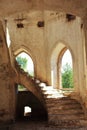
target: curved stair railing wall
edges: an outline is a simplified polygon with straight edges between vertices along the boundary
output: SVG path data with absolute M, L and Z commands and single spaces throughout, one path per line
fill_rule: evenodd
M 43 105 L 46 109 L 46 105 L 44 104 L 46 104 L 44 98 L 44 96 L 39 85 L 43 82 L 39 80 L 34 77 L 31 76 L 26 72 L 22 69 L 21 70 L 21 66 L 16 62 L 18 61 L 15 61 L 15 67 L 17 71 L 18 74 L 16 82 L 17 80 L 18 84 L 19 84 L 23 85 L 37 97 L 41 103 L 42 105 L 43 103 Z M 46 83 L 42 83 L 45 84 L 46 86 Z
M 50 125 L 53 125 L 59 128 L 77 128 L 84 127 L 84 124 L 87 124 L 87 122 L 85 118 L 85 114 L 81 105 L 76 99 L 72 99 L 72 98 L 68 96 L 64 96 L 63 92 L 61 90 L 57 90 L 55 89 L 51 86 L 47 86 L 46 83 L 42 83 L 41 81 L 36 79 L 37 78 L 32 78 L 32 77 L 27 74 L 29 73 L 24 72 L 20 67 L 17 62 L 16 64 L 16 68 L 19 74 L 19 82 L 22 83 L 21 78 L 21 77 L 23 74 L 25 78 L 26 76 L 27 82 L 28 80 L 31 85 L 31 88 L 28 88 L 27 86 L 26 86 L 29 90 L 33 92 L 32 93 L 36 95 L 41 102 L 43 102 L 44 105 L 47 111 L 48 117 L 48 121 Z M 33 90 L 31 90 L 29 89 L 31 89 Z

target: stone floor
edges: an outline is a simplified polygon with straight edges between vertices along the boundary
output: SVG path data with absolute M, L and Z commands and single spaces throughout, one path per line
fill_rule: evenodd
M 77 126 L 77 124 L 75 127 L 75 124 L 70 126 L 70 121 L 68 126 L 60 125 L 53 125 L 48 123 L 48 121 L 38 120 L 33 120 L 27 119 L 29 120 L 25 120 L 15 121 L 14 123 L 6 124 L 8 123 L 0 125 L 0 130 L 87 130 L 87 121 L 84 122 L 84 125 L 82 121 L 83 126 L 79 125 L 81 126 Z M 60 123 L 62 123 L 61 120 Z
M 74 128 L 75 127 L 71 128 L 62 128 L 58 126 L 56 126 L 49 124 L 45 121 L 19 121 L 17 122 L 13 125 L 11 129 L 8 130 L 87 130 L 87 127 L 83 127 L 85 126 L 82 127 L 78 127 Z

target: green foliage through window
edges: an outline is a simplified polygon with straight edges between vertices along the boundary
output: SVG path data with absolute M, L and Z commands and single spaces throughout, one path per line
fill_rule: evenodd
M 66 65 L 64 65 L 62 72 L 62 87 L 65 88 L 73 88 L 74 87 L 73 82 L 73 71 L 71 67 L 67 62 Z
M 23 53 L 19 54 L 16 58 L 16 60 L 22 69 L 26 72 L 31 76 L 33 77 L 34 75 L 34 71 L 33 62 L 31 58 L 32 57 L 29 57 L 26 53 Z M 24 56 L 23 57 L 23 55 L 24 55 Z
M 16 59 L 18 63 L 24 71 L 26 71 L 27 63 L 28 62 L 26 58 L 21 58 L 23 57 L 18 56 Z
M 26 91 L 27 89 L 22 85 L 18 85 L 18 91 Z

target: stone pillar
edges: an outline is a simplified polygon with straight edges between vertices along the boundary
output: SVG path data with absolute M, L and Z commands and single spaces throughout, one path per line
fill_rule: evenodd
M 82 25 L 84 29 L 85 39 L 85 46 L 86 58 L 86 65 L 87 63 L 87 13 L 83 15 L 85 16 L 82 18 L 83 22 Z M 86 10 L 86 12 L 87 12 L 87 11 Z
M 87 16 L 83 18 L 83 22 L 84 32 L 85 44 L 85 48 L 84 49 L 85 55 L 84 59 L 85 63 L 84 69 L 85 71 L 85 75 L 84 75 L 86 79 L 86 87 L 85 85 L 87 91 Z
M 87 14 L 85 14 L 85 15 L 82 19 L 83 24 L 82 22 L 82 24 L 84 36 L 84 44 L 85 42 L 84 51 L 84 58 L 83 56 L 84 60 L 83 58 L 84 62 L 84 84 L 85 82 L 84 87 L 83 89 L 84 89 L 82 93 L 81 92 L 82 101 L 84 105 L 84 106 L 86 109 L 86 117 L 87 115 Z

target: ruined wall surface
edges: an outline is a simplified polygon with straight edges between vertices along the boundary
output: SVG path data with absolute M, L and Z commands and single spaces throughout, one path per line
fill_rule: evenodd
M 82 1 L 80 0 L 73 1 L 73 0 L 68 1 L 68 0 L 63 1 L 59 0 L 40 0 L 42 1 L 38 0 L 34 1 L 35 0 L 31 0 L 25 1 L 27 0 L 20 1 L 22 0 L 16 0 L 12 2 L 11 0 L 6 0 L 8 1 L 1 1 L 0 8 L 1 6 L 0 11 L 0 15 L 1 17 L 10 15 L 11 14 L 12 14 L 23 11 L 28 11 L 32 9 L 33 10 L 55 10 L 59 11 L 68 12 L 72 14 L 74 14 L 80 16 L 84 16 L 85 12 L 86 14 L 87 5 L 87 1 L 85 0 Z
M 3 121 L 9 120 L 13 120 L 14 110 L 14 105 L 13 100 L 15 97 L 14 98 L 14 93 L 13 84 L 12 77 L 14 77 L 15 73 L 13 71 L 11 67 L 9 55 L 8 48 L 7 48 L 5 35 L 2 24 L 0 21 L 0 122 Z
M 47 43 L 45 44 L 49 45 L 47 47 L 48 54 L 47 61 L 47 76 L 49 81 L 51 81 L 51 74 L 50 76 L 52 69 L 54 72 L 54 86 L 58 87 L 56 82 L 58 82 L 58 73 L 55 72 L 58 71 L 58 68 L 56 67 L 58 62 L 57 62 L 59 57 L 61 53 L 60 53 L 63 48 L 66 47 L 71 50 L 70 51 L 72 56 L 73 63 L 74 75 L 74 82 L 75 92 L 77 92 L 79 96 L 81 96 L 86 104 L 86 71 L 85 50 L 84 32 L 83 30 L 82 21 L 78 16 L 76 19 L 77 20 L 67 21 L 66 17 L 62 14 L 59 15 L 59 18 L 58 16 L 56 17 L 57 14 L 56 13 L 52 13 L 52 14 L 54 18 L 53 20 L 50 16 L 50 20 L 48 19 L 46 19 L 46 30 L 45 40 Z M 64 47 L 62 47 L 63 45 L 64 43 Z M 53 56 L 54 55 L 56 56 Z M 56 63 L 53 63 L 54 62 Z
M 84 75 L 85 71 L 84 66 L 85 66 L 84 55 L 85 52 L 84 47 L 85 49 L 84 45 L 83 28 L 81 19 L 78 17 L 76 17 L 76 19 L 70 21 L 66 18 L 66 14 L 53 11 L 33 11 L 29 13 L 24 13 L 24 16 L 26 16 L 26 20 L 24 21 L 20 21 L 23 23 L 24 27 L 25 28 L 17 28 L 17 19 L 15 22 L 15 18 L 17 18 L 17 15 L 14 15 L 8 18 L 8 27 L 10 35 L 11 41 L 11 47 L 10 45 L 13 54 L 16 56 L 18 50 L 21 50 L 18 52 L 21 52 L 23 48 L 30 54 L 34 62 L 35 68 L 35 75 L 37 78 L 41 78 L 44 81 L 48 81 L 49 84 L 52 85 L 51 80 L 51 67 L 53 62 L 55 62 L 55 64 L 56 68 L 57 68 L 57 64 L 60 53 L 62 51 L 63 47 L 61 47 L 60 43 L 64 44 L 64 47 L 67 47 L 71 52 L 73 60 L 74 76 L 74 83 L 75 91 L 82 94 L 79 94 L 82 96 L 85 91 L 85 86 L 86 80 Z M 58 80 L 57 73 L 58 70 L 56 69 L 56 73 L 54 75 L 55 80 L 54 87 L 58 87 L 57 84 Z M 43 21 L 45 22 L 44 27 L 39 28 L 37 25 L 38 21 Z M 52 55 L 56 55 L 56 60 L 54 61 L 52 61 Z M 57 48 L 55 53 L 55 48 Z M 20 13 L 19 16 L 21 16 Z M 57 51 L 58 49 L 58 53 Z
M 78 20 L 70 23 L 62 21 L 61 19 L 59 20 L 53 16 L 55 20 L 50 20 L 50 21 L 46 19 L 45 22 L 46 24 L 44 28 L 38 28 L 37 25 L 37 21 L 42 20 L 40 21 L 42 21 L 45 16 L 40 13 L 42 13 L 43 12 L 38 13 L 41 14 L 38 20 L 32 24 L 31 23 L 36 20 L 32 18 L 32 14 L 29 20 L 31 20 L 30 24 L 26 23 L 24 28 L 22 29 L 17 29 L 16 25 L 17 23 L 14 19 L 18 18 L 17 16 L 13 18 L 11 22 L 8 18 L 9 17 L 11 13 L 12 14 L 19 12 L 26 11 L 30 11 L 31 8 L 35 10 L 43 10 L 43 9 L 47 10 L 62 11 L 74 14 L 81 17 L 84 21 L 83 20 L 85 31 L 86 38 L 85 41 L 86 45 L 87 43 L 87 13 L 86 15 L 87 9 L 87 0 L 83 0 L 83 1 L 79 0 L 73 1 L 74 0 L 66 1 L 68 0 L 63 1 L 59 0 L 48 0 L 38 1 L 40 0 L 32 1 L 34 0 L 26 1 L 16 0 L 13 2 L 10 0 L 6 0 L 8 1 L 2 1 L 0 4 L 0 18 L 6 18 L 8 21 L 8 26 L 10 31 L 12 46 L 11 44 L 11 49 L 13 53 L 21 47 L 21 46 L 28 49 L 26 50 L 31 54 L 33 59 L 34 59 L 36 76 L 48 81 L 51 85 L 51 77 L 50 70 L 51 72 L 50 61 L 51 57 L 53 49 L 53 48 L 57 47 L 58 43 L 61 41 L 65 43 L 71 49 L 73 53 L 74 67 L 74 73 L 75 75 L 74 80 L 76 89 L 80 94 L 83 97 L 85 105 L 87 106 L 87 97 L 86 93 L 87 87 L 87 70 L 85 52 L 84 41 L 81 34 L 81 24 Z M 0 43 L 0 85 L 1 89 L 0 94 L 0 120 L 6 120 L 13 119 L 14 104 L 16 104 L 12 102 L 15 101 L 14 93 L 14 89 L 12 88 L 13 84 L 12 78 L 12 70 L 9 69 L 12 67 L 9 67 L 10 63 L 8 53 L 5 44 L 1 45 L 1 41 Z M 2 26 L 0 26 L 0 33 L 2 38 L 4 42 L 2 43 L 5 43 L 5 39 L 4 35 L 2 31 Z M 34 17 L 38 17 L 35 13 Z M 87 52 L 87 47 L 86 49 L 86 54 Z M 10 70 L 11 72 L 9 75 Z M 55 14 L 50 14 L 53 15 Z
M 74 83 L 75 87 L 77 90 L 75 91 L 78 91 L 80 86 L 82 86 L 84 83 L 84 69 L 83 71 L 84 64 L 84 60 L 82 63 L 82 58 L 84 54 L 84 48 L 83 50 L 84 45 L 83 41 L 81 24 L 81 19 L 78 17 L 75 18 L 77 19 L 70 21 L 69 22 L 66 18 L 66 14 L 53 11 L 48 11 L 40 12 L 42 11 L 38 11 L 30 13 L 26 14 L 25 12 L 24 16 L 26 16 L 26 20 L 22 22 L 24 24 L 24 28 L 17 28 L 17 21 L 14 21 L 14 20 L 16 16 L 11 16 L 8 20 L 8 25 L 11 41 L 11 49 L 14 55 L 17 50 L 21 50 L 20 52 L 22 51 L 22 47 L 23 48 L 29 52 L 29 53 L 32 57 L 34 63 L 35 69 L 35 75 L 37 78 L 41 78 L 44 81 L 48 81 L 49 84 L 52 85 L 51 82 L 51 64 L 55 61 L 51 61 L 52 59 L 52 55 L 57 54 L 55 63 L 56 62 L 55 66 L 57 66 L 58 58 L 62 49 L 60 45 L 58 44 L 62 43 L 65 46 L 70 49 L 72 56 L 73 60 L 74 72 Z M 45 25 L 44 23 L 44 27 L 39 28 L 37 25 L 38 21 L 43 20 L 44 18 Z M 57 77 L 57 73 L 53 76 L 56 78 L 56 82 L 57 82 L 58 82 Z M 53 52 L 55 49 L 55 47 L 57 51 L 53 53 Z M 54 87 L 58 87 L 56 85 L 54 83 Z M 30 20 L 30 21 L 27 20 L 31 19 Z M 81 73 L 81 78 L 80 76 Z
M 44 27 L 40 28 L 37 26 L 38 22 L 38 21 L 43 20 L 43 17 L 42 12 L 36 11 L 38 12 L 33 12 L 29 14 L 29 19 L 28 16 L 24 22 L 23 21 L 24 25 L 24 28 L 17 28 L 17 21 L 14 21 L 14 18 L 9 19 L 8 22 L 8 26 L 11 39 L 11 49 L 14 54 L 15 54 L 16 51 L 19 50 L 21 51 L 23 49 L 25 49 L 30 55 L 32 59 L 35 64 L 34 63 L 35 71 L 35 76 L 40 78 L 41 79 L 46 80 L 46 74 L 45 70 L 46 68 L 45 63 L 46 61 L 44 57 L 46 57 L 44 42 Z M 21 50 L 20 49 L 20 48 L 23 48 Z
M 64 44 L 68 49 L 70 49 L 71 54 L 72 56 L 74 72 L 74 83 L 75 87 L 77 90 L 78 91 L 80 87 L 84 84 L 84 68 L 83 70 L 84 65 L 84 61 L 82 62 L 83 57 L 82 59 L 84 53 L 83 50 L 84 44 L 82 39 L 83 39 L 82 35 L 81 22 L 80 18 L 77 17 L 76 20 L 73 20 L 68 22 L 66 18 L 66 15 L 60 14 L 59 17 L 56 17 L 54 12 L 54 19 L 46 20 L 46 27 L 45 38 L 47 43 L 45 44 L 49 45 L 47 47 L 48 55 L 47 64 L 48 69 L 47 69 L 48 71 L 47 76 L 49 79 L 50 81 L 50 75 L 49 75 L 51 71 L 51 66 L 52 63 L 50 62 L 51 60 L 52 55 L 59 54 L 55 57 L 56 59 L 56 61 L 52 61 L 52 62 L 56 62 L 54 68 L 52 68 L 53 69 L 54 69 L 56 65 L 57 66 L 58 57 L 59 57 L 61 50 L 62 52 L 63 46 L 61 49 L 60 43 Z M 54 53 L 55 48 L 56 50 Z

